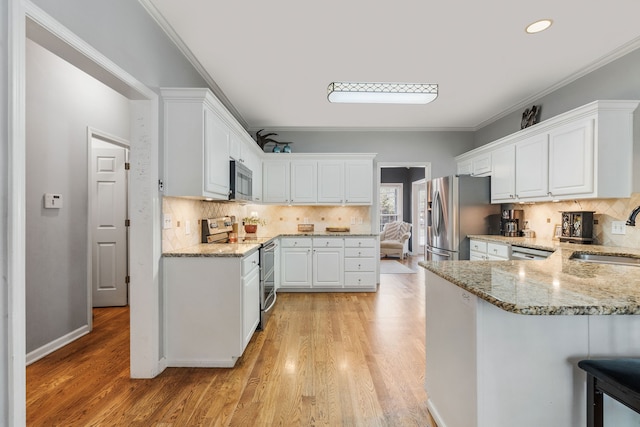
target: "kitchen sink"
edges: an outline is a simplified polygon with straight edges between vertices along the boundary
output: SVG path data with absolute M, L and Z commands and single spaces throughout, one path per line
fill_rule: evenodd
M 630 266 L 640 266 L 640 257 L 632 255 L 618 254 L 594 254 L 578 252 L 574 252 L 569 259 L 585 262 L 605 264 L 610 264 Z

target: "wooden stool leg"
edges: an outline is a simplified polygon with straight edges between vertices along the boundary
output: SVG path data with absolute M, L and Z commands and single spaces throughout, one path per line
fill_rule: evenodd
M 603 427 L 603 394 L 596 386 L 596 379 L 591 374 L 587 374 L 587 427 Z

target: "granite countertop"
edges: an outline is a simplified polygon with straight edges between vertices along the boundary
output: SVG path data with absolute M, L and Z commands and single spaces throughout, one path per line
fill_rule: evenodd
M 164 257 L 243 257 L 258 249 L 261 245 L 261 243 L 207 243 L 191 246 L 187 248 L 166 252 L 162 253 Z
M 328 236 L 337 237 L 376 237 L 380 234 L 366 233 L 332 232 L 300 232 L 302 233 L 281 234 L 277 236 L 269 238 L 259 238 L 257 242 L 248 241 L 237 243 L 220 243 L 200 244 L 177 250 L 164 252 L 163 257 L 244 257 L 260 247 L 262 243 L 265 244 L 270 240 L 282 237 L 324 237 Z
M 628 266 L 590 263 L 569 259 L 574 252 L 597 254 L 628 254 L 640 259 L 640 249 L 629 248 L 561 243 L 549 240 L 544 242 L 536 239 L 512 238 L 497 236 L 468 236 L 476 238 L 530 247 L 555 250 L 546 260 L 534 261 L 434 261 L 420 262 L 421 266 L 486 301 L 506 311 L 529 315 L 587 315 L 640 314 L 640 266 Z

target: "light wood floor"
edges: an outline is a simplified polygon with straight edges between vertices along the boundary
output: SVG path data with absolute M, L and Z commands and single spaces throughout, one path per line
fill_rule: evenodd
M 94 309 L 94 332 L 27 367 L 27 421 L 29 426 L 296 426 L 435 426 L 428 413 L 424 388 L 425 347 L 424 275 L 415 258 L 403 261 L 418 274 L 383 274 L 378 293 L 326 293 L 319 294 L 279 293 L 276 306 L 265 331 L 256 333 L 234 369 L 169 368 L 154 380 L 129 379 L 129 313 L 127 308 Z

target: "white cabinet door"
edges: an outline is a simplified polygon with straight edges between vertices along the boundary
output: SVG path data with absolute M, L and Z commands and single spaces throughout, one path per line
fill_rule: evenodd
M 317 201 L 317 161 L 307 161 L 295 160 L 290 163 L 291 173 L 290 187 L 291 203 L 296 204 L 315 204 Z
M 289 160 L 271 160 L 263 162 L 263 201 L 269 203 L 290 203 L 290 164 Z
M 486 154 L 480 155 L 472 159 L 472 176 L 486 176 L 491 174 L 492 170 L 491 159 L 491 154 L 487 152 Z
M 553 195 L 586 194 L 594 192 L 594 119 L 587 119 L 549 132 L 549 190 Z M 620 159 L 620 161 L 627 161 L 627 159 Z M 615 174 L 615 170 L 610 172 Z
M 281 250 L 282 263 L 281 270 L 281 288 L 293 287 L 298 288 L 310 288 L 312 284 L 312 256 L 310 247 L 305 248 L 289 247 L 283 247 Z
M 245 164 L 252 172 L 252 197 L 253 201 L 257 202 L 261 202 L 262 200 L 263 183 L 262 178 L 262 160 L 255 153 L 250 150 L 245 150 L 244 158 L 245 160 Z
M 243 325 L 242 329 L 243 333 L 243 350 L 247 346 L 257 327 L 260 320 L 260 300 L 259 289 L 260 285 L 259 268 L 255 267 L 242 279 L 243 291 Z
M 543 197 L 548 195 L 548 138 L 546 133 L 531 137 L 517 143 L 515 154 L 516 158 L 515 163 L 515 194 L 518 199 L 536 198 Z
M 344 248 L 313 248 L 313 287 L 321 287 L 325 288 L 332 287 L 342 287 L 344 282 Z
M 229 148 L 230 131 L 228 127 L 214 112 L 205 107 L 204 112 L 205 123 L 204 128 L 204 153 L 205 157 L 204 168 L 205 175 L 204 190 L 206 195 L 222 195 L 224 198 L 229 196 L 229 179 L 230 167 L 228 154 Z M 184 173 L 188 173 L 187 169 Z
M 492 203 L 504 201 L 513 201 L 515 197 L 515 145 L 511 144 L 496 150 L 492 153 L 491 199 Z
M 325 203 L 340 204 L 344 203 L 344 198 L 345 184 L 344 180 L 345 168 L 345 162 L 340 160 L 318 160 L 318 203 Z
M 362 204 L 366 205 L 372 203 L 373 183 L 373 162 L 370 160 L 347 160 L 345 163 L 345 203 L 350 204 Z

